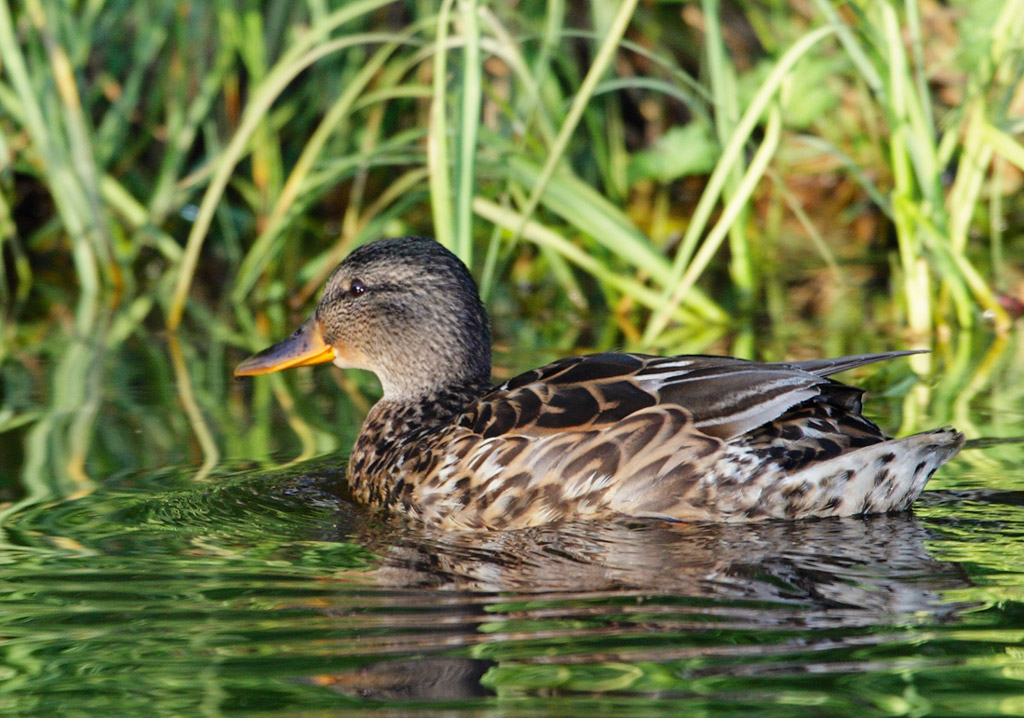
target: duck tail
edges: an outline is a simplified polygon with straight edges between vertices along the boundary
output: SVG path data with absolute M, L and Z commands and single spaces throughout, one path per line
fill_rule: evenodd
M 896 439 L 892 439 L 856 449 L 831 459 L 810 465 L 786 478 L 786 483 L 795 487 L 804 486 L 828 487 L 814 495 L 814 500 L 821 502 L 818 510 L 805 506 L 807 513 L 823 516 L 847 516 L 908 510 L 920 494 L 935 470 L 955 456 L 964 445 L 964 434 L 949 427 Z

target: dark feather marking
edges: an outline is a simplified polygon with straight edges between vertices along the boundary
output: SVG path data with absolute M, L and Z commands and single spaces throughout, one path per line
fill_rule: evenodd
M 831 439 L 821 438 L 818 443 L 821 450 L 819 456 L 822 459 L 827 459 L 834 458 L 840 455 L 842 452 L 840 445 Z
M 515 496 L 506 493 L 502 498 L 502 502 L 505 504 L 504 509 L 504 518 L 510 522 L 515 520 L 524 515 L 531 505 L 526 495 L 522 494 Z
M 767 516 L 768 514 L 764 507 L 759 504 L 755 504 L 747 509 L 744 513 L 745 516 L 750 519 L 758 519 Z
M 469 463 L 469 470 L 475 473 L 479 472 L 484 463 L 490 458 L 492 452 L 479 452 Z
M 796 483 L 782 490 L 781 494 L 784 498 L 791 499 L 803 497 L 807 491 L 807 486 L 803 483 Z
M 828 402 L 840 407 L 845 411 L 858 414 L 863 411 L 862 400 L 864 392 L 862 389 L 846 385 L 830 380 L 828 384 L 822 385 L 821 390 Z
M 898 482 L 890 482 L 887 487 L 885 494 L 886 498 L 890 499 L 895 492 L 898 487 Z
M 485 491 L 478 493 L 475 499 L 475 509 L 482 512 L 487 509 L 496 498 L 500 497 L 501 492 L 493 491 Z
M 566 476 L 587 476 L 591 474 L 604 475 L 613 475 L 618 471 L 620 459 L 619 449 L 612 442 L 604 442 L 586 450 L 582 455 L 575 458 L 562 469 L 561 473 Z
M 484 438 L 489 438 L 501 435 L 507 433 L 517 422 L 517 418 L 515 408 L 507 401 L 493 402 L 488 406 L 493 406 L 493 419 L 483 432 Z
M 642 362 L 637 358 L 622 354 L 607 353 L 588 356 L 572 366 L 567 370 L 548 380 L 550 384 L 586 383 L 632 374 L 642 366 Z
M 567 515 L 571 512 L 566 503 L 564 493 L 561 486 L 553 483 L 549 483 L 536 488 L 536 492 L 540 501 L 544 504 L 553 509 L 557 509 L 560 515 Z
M 656 403 L 656 398 L 627 380 L 600 384 L 596 386 L 602 397 L 605 407 L 600 413 L 597 419 L 598 423 L 611 423 L 616 422 L 637 411 L 652 406 Z
M 607 505 L 606 497 L 609 491 L 606 487 L 602 489 L 596 489 L 583 496 L 576 499 L 579 504 L 593 508 L 601 508 Z
M 645 475 L 658 476 L 660 475 L 664 466 L 668 461 L 670 457 L 667 456 L 663 456 L 643 466 L 637 473 Z
M 781 426 L 777 423 L 769 423 L 757 428 L 758 436 L 768 440 L 779 438 L 781 434 Z
M 793 442 L 797 441 L 803 438 L 804 434 L 800 427 L 793 424 L 785 424 L 780 429 L 780 436 L 782 440 Z
M 784 507 L 784 512 L 787 518 L 795 518 L 801 509 L 802 511 L 802 505 L 795 501 L 790 500 Z
M 515 390 L 538 380 L 541 376 L 541 372 L 535 369 L 523 373 L 505 382 L 499 389 L 509 391 Z
M 474 423 L 472 428 L 474 432 L 481 434 L 486 430 L 489 424 L 492 412 L 492 403 L 481 403 L 478 406 Z
M 647 446 L 664 426 L 665 418 L 663 414 L 644 413 L 631 415 L 617 425 L 616 433 L 626 437 L 627 446 L 632 448 L 626 449 L 634 454 L 638 448 Z
M 502 483 L 506 487 L 522 487 L 528 484 L 532 478 L 532 474 L 526 470 L 515 474 L 509 477 Z
M 582 387 L 570 387 L 555 393 L 549 398 L 547 407 L 537 418 L 536 425 L 543 428 L 554 429 L 573 429 L 589 424 L 599 411 L 599 405 L 595 398 L 589 391 Z
M 886 482 L 889 478 L 889 472 L 884 470 L 879 470 L 876 474 L 874 478 L 873 486 L 876 488 L 880 486 Z
M 566 439 L 548 442 L 545 448 L 536 453 L 530 463 L 539 472 L 547 471 L 549 467 L 556 466 L 571 444 L 574 437 L 571 436 Z
M 828 422 L 816 417 L 811 417 L 806 420 L 806 426 L 810 429 L 823 433 L 833 433 L 832 428 Z
M 508 443 L 500 451 L 499 460 L 503 466 L 508 466 L 528 447 L 528 441 L 521 437 L 508 437 Z
M 870 494 L 867 494 L 864 499 L 860 508 L 857 514 L 864 514 L 872 512 L 873 502 Z
M 706 457 L 718 451 L 722 445 L 722 441 L 713 437 L 708 437 L 698 434 L 694 434 L 691 439 L 691 452 L 697 459 Z
M 536 420 L 541 413 L 544 407 L 543 403 L 541 399 L 534 390 L 524 389 L 511 396 L 509 400 L 515 407 L 518 413 L 514 426 L 518 428 L 530 425 Z
M 584 360 L 584 356 L 575 356 L 566 358 L 555 362 L 537 370 L 539 374 L 538 380 L 545 383 L 556 383 L 555 380 L 558 376 Z

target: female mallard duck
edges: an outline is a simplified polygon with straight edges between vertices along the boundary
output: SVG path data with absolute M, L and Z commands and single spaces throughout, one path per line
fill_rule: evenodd
M 761 363 L 726 357 L 608 353 L 562 359 L 492 387 L 489 321 L 469 272 L 459 259 L 433 240 L 409 237 L 377 241 L 356 249 L 333 271 L 315 312 L 292 336 L 244 361 L 235 376 L 259 375 L 290 367 L 326 362 L 373 371 L 381 381 L 384 395 L 367 416 L 349 461 L 348 476 L 355 498 L 450 528 L 497 529 L 533 526 L 566 519 L 597 519 L 618 516 L 720 521 L 855 515 L 908 509 L 934 471 L 961 449 L 963 435 L 947 428 L 892 440 L 860 412 L 862 391 L 827 378 L 832 374 L 909 353 L 900 352 L 785 363 Z

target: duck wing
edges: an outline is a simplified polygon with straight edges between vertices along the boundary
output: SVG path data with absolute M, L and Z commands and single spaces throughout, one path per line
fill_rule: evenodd
M 653 407 L 680 409 L 692 419 L 693 426 L 708 436 L 729 440 L 773 421 L 797 405 L 816 399 L 845 413 L 860 414 L 862 390 L 828 379 L 831 374 L 905 355 L 912 352 L 891 352 L 802 362 L 764 363 L 734 358 L 702 355 L 663 357 L 634 354 L 606 353 L 567 358 L 520 375 L 488 392 L 463 418 L 461 425 L 486 438 L 508 435 L 544 436 L 556 432 L 608 428 L 635 413 Z

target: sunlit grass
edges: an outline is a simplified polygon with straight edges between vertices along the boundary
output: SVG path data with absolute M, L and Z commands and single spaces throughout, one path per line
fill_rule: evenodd
M 272 2 L 259 15 L 224 1 L 209 9 L 155 4 L 115 21 L 112 6 L 67 16 L 36 1 L 0 12 L 0 55 L 7 69 L 0 91 L 6 144 L 52 199 L 82 293 L 152 291 L 138 283 L 141 262 L 174 279 L 159 288 L 167 327 L 179 327 L 203 258 L 222 254 L 232 302 L 252 306 L 275 281 L 320 277 L 345 248 L 392 230 L 432 234 L 482 271 L 485 294 L 519 246 L 527 221 L 566 237 L 605 268 L 593 275 L 611 305 L 623 291 L 601 276 L 629 274 L 662 297 L 661 304 L 633 317 L 645 345 L 659 345 L 669 324 L 687 319 L 674 308 L 688 302 L 692 321 L 717 321 L 750 311 L 772 266 L 764 266 L 755 206 L 770 171 L 787 180 L 778 156 L 790 142 L 814 134 L 852 163 L 850 176 L 891 220 L 897 239 L 897 281 L 910 329 L 921 337 L 948 320 L 969 327 L 983 311 L 1003 330 L 1008 320 L 990 283 L 983 222 L 994 228 L 993 250 L 1003 258 L 1004 218 L 984 216 L 993 206 L 993 161 L 1020 167 L 1024 153 L 1012 115 L 1020 103 L 1022 0 L 1006 0 L 995 14 L 973 13 L 995 21 L 989 33 L 972 32 L 962 56 L 982 60 L 960 70 L 966 85 L 959 106 L 937 108 L 929 78 L 927 54 L 918 4 L 864 1 L 837 9 L 822 0 L 811 17 L 789 13 L 788 43 L 738 57 L 715 0 L 693 7 L 637 10 L 636 3 L 591 7 L 589 34 L 567 24 L 559 3 L 516 14 L 468 0 L 444 2 L 435 16 L 408 6 L 403 21 L 391 21 L 384 0 L 363 0 L 311 12 Z M 718 161 L 697 203 L 668 210 L 688 214 L 680 241 L 655 241 L 624 212 L 643 177 L 629 176 L 630 160 L 666 131 L 666 110 L 682 100 L 694 123 L 712 121 L 713 135 L 692 139 L 717 150 Z M 861 138 L 838 135 L 825 119 L 790 128 L 786 121 L 806 91 L 798 64 L 830 58 L 834 94 L 865 88 L 863 115 L 885 121 Z M 579 263 L 544 243 L 538 254 L 574 304 L 598 299 L 580 296 Z M 622 102 L 641 103 L 662 115 L 645 139 L 626 137 Z M 734 304 L 709 301 L 697 288 L 710 266 L 725 262 Z M 475 201 L 496 203 L 520 218 L 518 226 L 483 221 L 472 209 Z M 788 17 L 783 7 L 753 10 L 746 20 L 754 31 Z M 605 199 L 579 211 L 563 211 L 579 186 Z M 652 180 L 668 188 L 696 169 L 682 162 Z M 843 151 L 867 139 L 886 164 L 864 167 L 865 154 Z M 118 50 L 102 44 L 121 26 L 138 28 Z M 668 20 L 691 32 L 688 40 L 670 39 L 659 24 Z M 33 281 L 23 258 L 9 284 Z M 684 154 L 705 152 L 697 145 L 661 148 Z M 706 86 L 686 70 L 696 57 Z M 376 202 L 397 179 L 403 191 Z M 145 160 L 125 167 L 117 151 Z M 156 78 L 157 93 L 145 94 L 146 77 Z M 166 32 L 151 29 L 159 18 L 172 23 Z M 13 237 L 7 253 L 22 258 Z M 7 215 L 18 196 L 7 193 Z

